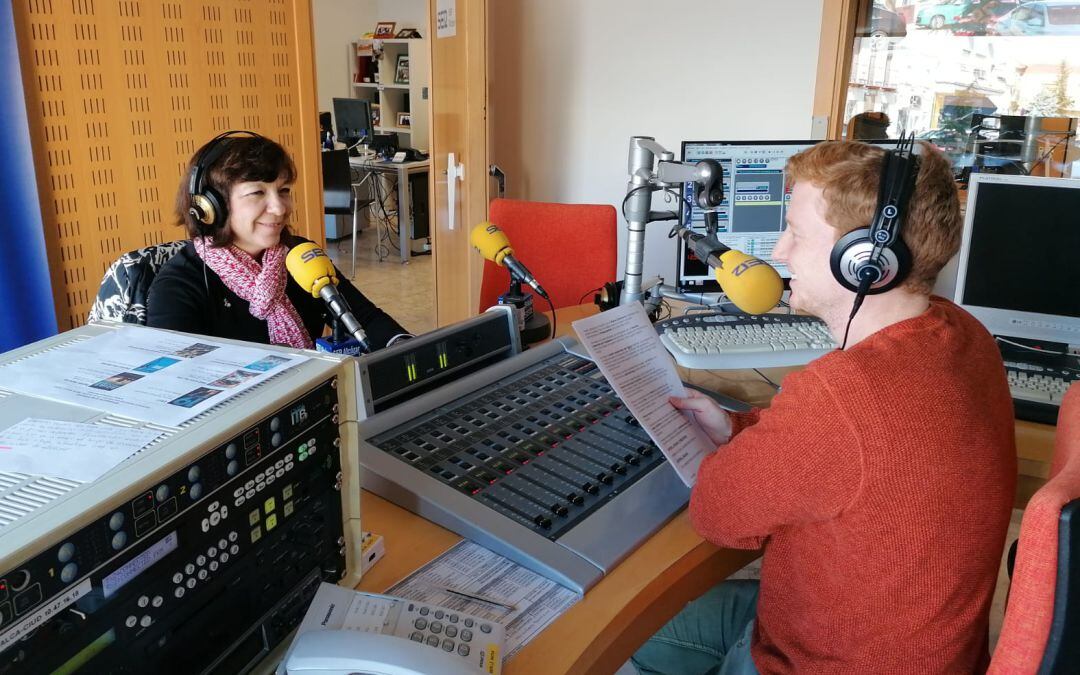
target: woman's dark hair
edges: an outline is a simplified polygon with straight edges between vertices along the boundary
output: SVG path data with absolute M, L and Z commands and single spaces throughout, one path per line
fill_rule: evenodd
M 193 156 L 181 181 L 176 200 L 177 223 L 186 229 L 189 238 L 209 236 L 214 247 L 226 246 L 232 242 L 233 234 L 227 220 L 223 226 L 215 229 L 196 220 L 189 212 L 192 200 L 189 190 L 191 176 L 199 159 L 216 143 L 225 143 L 225 148 L 209 167 L 204 167 L 206 185 L 218 192 L 227 207 L 232 189 L 236 184 L 249 181 L 272 182 L 282 178 L 291 183 L 295 181 L 297 173 L 294 162 L 283 147 L 271 139 L 259 136 L 232 136 L 204 144 Z M 282 233 L 283 239 L 287 239 L 291 234 L 286 226 Z

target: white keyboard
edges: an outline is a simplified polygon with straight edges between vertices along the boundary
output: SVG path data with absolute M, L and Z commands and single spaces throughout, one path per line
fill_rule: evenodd
M 1074 380 L 1061 376 L 1061 371 L 1033 364 L 1006 361 L 1005 365 L 1010 392 L 1014 399 L 1060 406 L 1065 393 Z
M 656 328 L 664 345 L 673 355 L 680 366 L 693 369 L 738 369 L 803 365 L 838 348 L 824 323 L 814 317 L 776 314 L 756 315 L 721 313 L 702 313 L 681 316 L 658 322 Z

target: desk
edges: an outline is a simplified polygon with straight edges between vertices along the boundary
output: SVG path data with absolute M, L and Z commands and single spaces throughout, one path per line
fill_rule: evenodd
M 579 602 L 533 640 L 503 669 L 507 675 L 562 673 L 614 673 L 642 643 L 689 602 L 757 557 L 760 552 L 720 549 L 706 542 L 693 531 L 685 509 L 597 584 Z M 362 521 L 365 529 L 385 536 L 387 555 L 364 576 L 358 589 L 380 593 L 459 541 L 461 537 L 365 491 L 362 496 Z M 756 405 L 766 405 L 774 393 L 770 385 L 752 371 L 680 371 L 685 381 L 705 386 Z M 1017 422 L 1017 449 L 1021 459 L 1048 460 L 1053 441 L 1053 427 Z M 596 312 L 592 305 L 559 309 L 559 334 L 571 334 L 571 322 Z M 762 369 L 769 378 L 779 383 L 785 375 L 798 368 Z
M 429 159 L 400 163 L 396 163 L 359 157 L 350 157 L 349 161 L 352 168 L 373 172 L 395 174 L 397 178 L 398 228 L 397 226 L 400 257 L 402 264 L 408 264 L 410 255 L 409 244 L 409 235 L 413 228 L 414 217 L 411 207 L 409 176 L 416 173 L 427 173 L 430 165 Z M 353 220 L 352 269 L 355 269 L 357 227 L 356 214 L 354 208 Z M 352 184 L 356 187 L 363 181 Z
M 757 557 L 760 552 L 720 549 L 704 541 L 693 530 L 684 510 L 591 589 L 584 598 L 532 641 L 503 670 L 508 675 L 540 673 L 610 673 L 619 668 L 639 646 L 683 606 Z M 365 575 L 357 588 L 371 592 L 381 592 L 460 541 L 461 537 L 365 491 L 362 495 L 362 522 L 365 530 L 384 535 L 387 554 Z M 758 404 L 766 403 L 773 391 L 754 371 L 736 371 L 720 374 L 699 372 L 683 374 L 687 381 L 708 385 L 727 394 Z M 595 313 L 595 306 L 561 308 L 558 313 L 559 334 L 572 334 L 571 321 Z M 768 370 L 774 381 L 794 368 Z

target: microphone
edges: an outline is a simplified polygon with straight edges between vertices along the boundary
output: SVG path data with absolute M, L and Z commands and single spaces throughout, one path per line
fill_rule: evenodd
M 511 275 L 517 280 L 530 286 L 543 298 L 549 299 L 548 294 L 523 264 L 515 258 L 508 239 L 503 231 L 495 224 L 488 222 L 483 222 L 473 227 L 470 234 L 470 243 L 484 258 L 508 269 Z
M 370 347 L 366 334 L 359 322 L 354 316 L 345 299 L 337 290 L 337 271 L 325 252 L 312 242 L 304 242 L 292 248 L 286 258 L 286 266 L 293 279 L 305 290 L 324 301 L 334 320 L 343 324 L 348 332 L 358 342 L 362 352 L 370 352 Z
M 677 232 L 697 257 L 715 270 L 715 276 L 725 294 L 742 311 L 753 314 L 761 314 L 775 307 L 780 301 L 783 291 L 783 282 L 775 269 L 762 260 L 726 246 L 714 238 L 695 233 L 684 227 L 679 227 Z

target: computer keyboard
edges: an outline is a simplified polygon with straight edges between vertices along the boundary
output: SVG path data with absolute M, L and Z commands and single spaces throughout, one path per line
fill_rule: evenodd
M 1016 418 L 1046 424 L 1056 424 L 1060 405 L 1066 391 L 1072 383 L 1078 379 L 1078 373 L 1074 370 L 1017 361 L 1005 360 L 1007 378 L 1013 400 Z
M 803 365 L 837 348 L 824 322 L 810 316 L 769 314 L 761 315 L 711 312 L 685 315 L 660 321 L 655 326 L 662 342 L 681 366 L 693 369 L 736 369 Z

